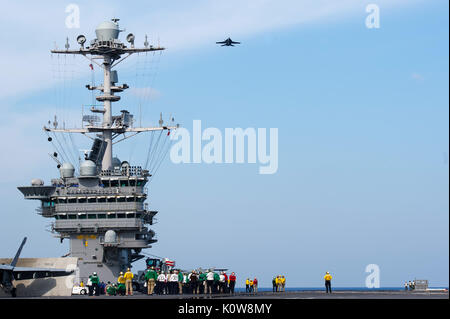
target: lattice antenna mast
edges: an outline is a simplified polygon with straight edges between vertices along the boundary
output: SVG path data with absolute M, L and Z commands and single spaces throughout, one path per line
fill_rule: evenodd
M 155 47 L 149 44 L 146 36 L 144 48 L 135 48 L 134 44 L 135 38 L 132 33 L 128 34 L 126 38 L 130 44 L 129 48 L 122 43 L 118 38 L 120 32 L 125 31 L 119 29 L 118 23 L 119 19 L 114 19 L 102 23 L 95 29 L 96 39 L 92 40 L 89 47 L 84 46 L 86 39 L 84 35 L 79 35 L 76 40 L 81 47 L 77 50 L 69 50 L 70 46 L 66 39 L 65 50 L 51 50 L 52 53 L 61 54 L 80 54 L 99 66 L 104 70 L 104 80 L 102 85 L 93 87 L 94 86 L 86 85 L 89 90 L 100 90 L 103 94 L 96 97 L 96 101 L 103 102 L 103 109 L 90 108 L 92 113 L 103 113 L 103 120 L 100 126 L 94 123 L 91 118 L 88 125 L 83 128 L 66 129 L 50 128 L 44 127 L 44 130 L 52 132 L 80 133 L 84 134 L 89 133 L 101 133 L 106 146 L 104 156 L 102 162 L 102 170 L 108 170 L 112 168 L 112 151 L 113 139 L 121 134 L 124 136 L 121 141 L 142 132 L 176 129 L 179 126 L 163 126 L 161 123 L 159 127 L 140 127 L 136 128 L 132 127 L 133 116 L 127 110 L 122 110 L 120 116 L 113 116 L 112 111 L 112 103 L 120 100 L 120 96 L 113 94 L 129 88 L 128 84 L 117 85 L 118 78 L 117 71 L 111 71 L 115 66 L 134 53 L 157 51 L 166 49 L 159 46 Z M 125 136 L 128 131 L 132 134 L 129 136 Z M 94 60 L 100 60 L 100 63 Z

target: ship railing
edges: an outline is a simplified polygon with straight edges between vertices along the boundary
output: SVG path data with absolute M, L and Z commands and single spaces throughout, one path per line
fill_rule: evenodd
M 66 194 L 70 195 L 85 194 L 90 194 L 94 195 L 99 194 L 111 195 L 120 194 L 120 191 L 118 187 L 117 188 L 111 189 L 100 188 L 96 189 L 81 189 L 71 190 L 67 190 Z
M 122 167 L 121 169 L 101 170 L 100 175 L 101 176 L 142 176 L 144 172 L 144 171 L 141 166 L 125 166 L 127 167 Z
M 37 208 L 36 209 L 37 213 L 43 216 L 44 217 L 50 217 L 54 216 L 56 212 L 55 207 L 39 207 Z
M 135 202 L 111 203 L 105 202 L 107 203 L 90 203 L 76 204 L 78 203 L 57 204 L 57 208 L 58 212 L 79 212 L 100 211 L 121 211 L 125 210 L 130 211 L 139 211 L 143 209 L 142 203 Z

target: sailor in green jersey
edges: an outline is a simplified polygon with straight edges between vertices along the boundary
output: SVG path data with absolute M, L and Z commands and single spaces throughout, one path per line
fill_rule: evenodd
M 198 277 L 199 283 L 199 293 L 201 294 L 206 292 L 205 286 L 206 280 L 206 274 L 201 272 L 199 274 L 199 279 Z
M 112 284 L 109 281 L 108 284 L 106 287 L 106 294 L 110 296 L 115 296 L 117 294 L 117 290 L 116 286 Z
M 99 296 L 100 293 L 99 288 L 99 277 L 98 277 L 96 272 L 95 272 L 89 277 L 92 284 L 93 290 L 95 291 L 95 295 L 98 296 Z
M 182 272 L 180 271 L 178 271 L 178 293 L 181 294 L 183 293 L 182 289 L 183 285 L 183 279 L 184 277 Z
M 157 274 L 153 267 L 150 269 L 148 269 L 145 275 L 145 278 L 147 282 L 147 291 L 148 295 L 152 295 L 154 291 L 156 280 L 158 275 Z

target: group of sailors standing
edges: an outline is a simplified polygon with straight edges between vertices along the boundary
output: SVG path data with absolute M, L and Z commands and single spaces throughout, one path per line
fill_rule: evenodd
M 125 273 L 120 272 L 117 283 L 113 283 L 109 282 L 106 284 L 101 282 L 96 272 L 93 272 L 89 277 L 87 284 L 89 296 L 98 296 L 105 293 L 108 295 L 133 295 L 133 288 L 132 281 L 134 276 L 129 267 Z M 85 285 L 81 281 L 80 286 L 82 287 Z
M 176 270 L 172 270 L 168 273 L 161 272 L 159 273 L 152 267 L 145 271 L 145 279 L 147 283 L 147 294 L 150 295 L 156 294 L 160 295 L 165 294 L 171 295 L 184 294 L 205 294 L 228 293 L 234 294 L 236 276 L 234 272 L 228 276 L 225 272 L 216 273 L 211 269 L 207 272 L 198 271 L 198 273 L 194 270 L 189 273 Z
M 251 293 L 257 293 L 258 291 L 258 281 L 256 277 L 252 280 L 248 278 L 246 280 L 246 292 Z
M 274 276 L 272 282 L 273 288 L 273 292 L 280 292 L 285 291 L 285 285 L 286 279 L 284 275 L 279 275 L 275 277 Z

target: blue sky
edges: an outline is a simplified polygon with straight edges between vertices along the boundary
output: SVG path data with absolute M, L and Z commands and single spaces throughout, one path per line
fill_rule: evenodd
M 0 186 L 4 208 L 0 247 L 2 256 L 12 256 L 24 235 L 30 239 L 23 251 L 25 257 L 63 256 L 68 250 L 68 242 L 61 244 L 45 230 L 50 222 L 35 213 L 36 201 L 25 201 L 15 186 L 28 185 L 32 178 L 39 177 L 48 182 L 59 174 L 47 154 L 52 151 L 41 128 L 56 110 L 69 119 L 80 115 L 79 104 L 90 102 L 91 96 L 83 87 L 91 81 L 86 60 L 76 61 L 72 70 L 87 69 L 76 73 L 69 85 L 77 90 L 64 96 L 64 107 L 54 105 L 60 99 L 61 83 L 55 80 L 49 53 L 55 42 L 62 48 L 67 35 L 73 40 L 80 32 L 93 39 L 95 26 L 113 15 L 121 17 L 120 26 L 135 34 L 140 44 L 146 32 L 167 48 L 158 61 L 158 71 L 154 81 L 147 81 L 155 94 L 147 100 L 143 113 L 143 122 L 156 123 L 160 112 L 174 115 L 177 122 L 191 131 L 193 120 L 201 120 L 204 127 L 231 128 L 279 128 L 279 168 L 275 175 L 259 175 L 257 164 L 173 164 L 167 159 L 149 186 L 151 208 L 160 211 L 155 229 L 159 240 L 148 253 L 173 258 L 180 267 L 214 266 L 231 268 L 243 282 L 247 276 L 257 276 L 262 286 L 269 286 L 273 275 L 285 274 L 289 286 L 313 287 L 322 285 L 323 272 L 331 271 L 335 286 L 364 286 L 367 264 L 379 264 L 382 286 L 400 286 L 406 279 L 425 278 L 434 286 L 448 286 L 449 255 L 448 142 L 448 1 L 371 1 L 380 5 L 380 29 L 366 29 L 365 24 L 367 1 L 324 1 L 232 1 L 228 3 L 197 1 L 188 6 L 181 1 L 141 3 L 128 7 L 112 4 L 102 13 L 103 1 L 92 4 L 79 0 L 81 29 L 65 29 L 65 4 L 48 2 L 30 5 L 4 4 L 11 14 L 2 13 L 0 27 L 11 26 L 11 32 L 2 32 L 0 40 L 11 45 L 11 51 L 1 53 L 4 79 L 0 94 L 0 101 L 6 115 L 1 126 L 3 156 L 7 169 L 2 171 Z M 147 138 L 139 137 L 136 141 L 116 148 L 118 157 L 126 160 L 132 147 L 138 165 L 145 157 Z M 142 61 L 130 58 L 129 65 L 119 70 L 120 80 L 134 85 L 133 73 Z M 221 48 L 213 43 L 229 36 L 243 44 L 239 47 Z M 121 103 L 136 112 L 136 98 L 124 96 Z

